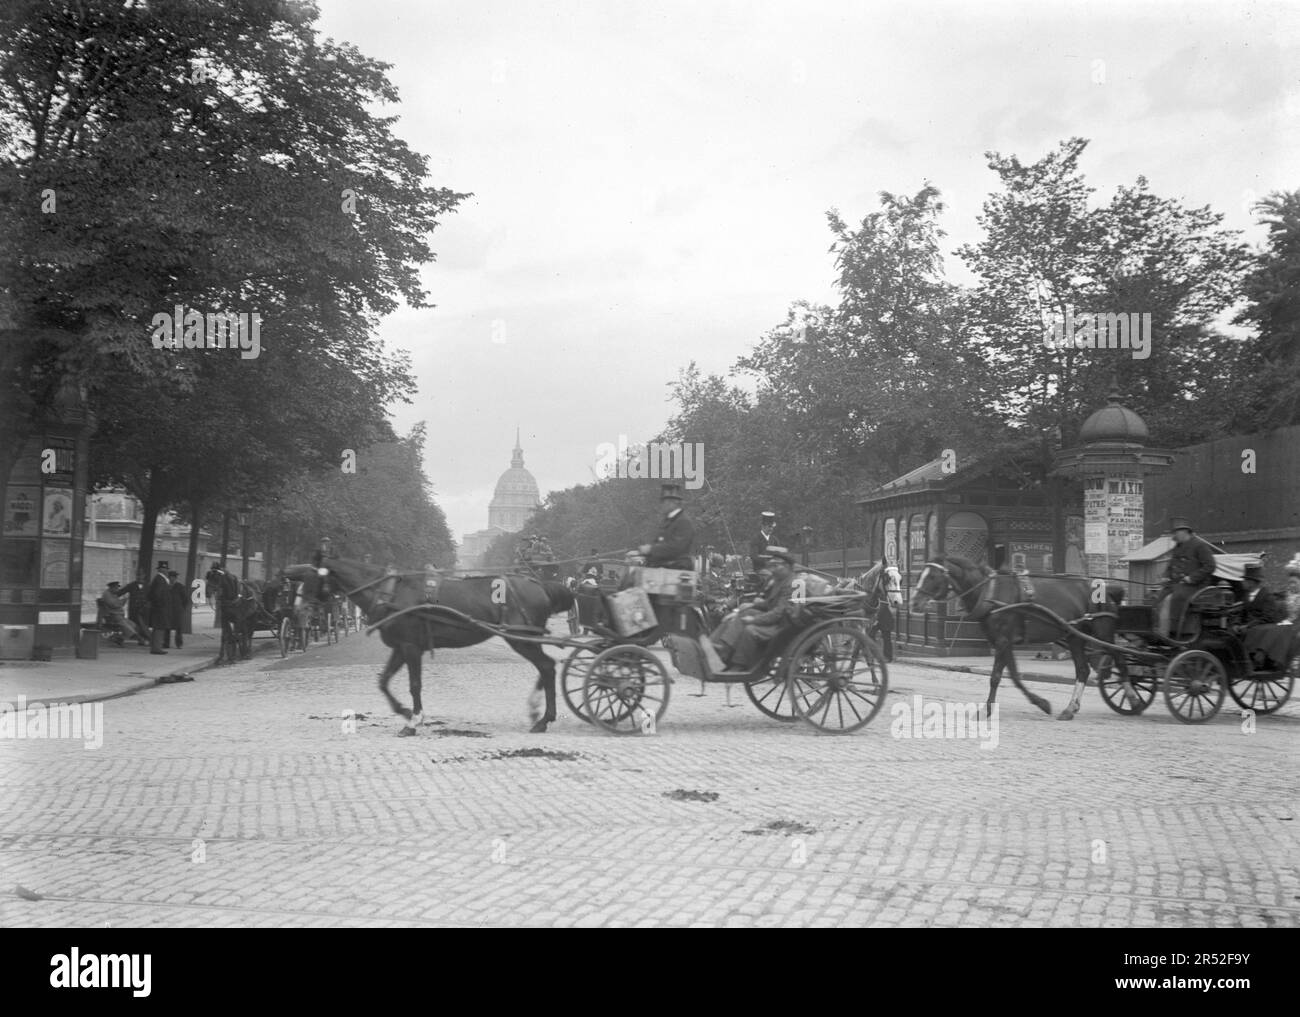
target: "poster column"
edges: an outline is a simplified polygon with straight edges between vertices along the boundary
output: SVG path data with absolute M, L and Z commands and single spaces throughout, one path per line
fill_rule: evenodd
M 1084 482 L 1084 555 L 1086 575 L 1100 577 L 1109 575 L 1109 509 L 1107 499 L 1107 482 L 1105 476 L 1087 476 Z

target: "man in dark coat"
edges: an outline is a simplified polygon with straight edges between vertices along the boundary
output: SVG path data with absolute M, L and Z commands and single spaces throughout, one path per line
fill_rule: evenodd
M 172 626 L 173 605 L 174 601 L 168 576 L 168 562 L 160 561 L 147 589 L 148 619 L 151 630 L 151 654 L 160 655 L 167 652 L 163 647 L 165 637 L 169 636 L 169 630 Z
M 683 512 L 681 487 L 676 484 L 663 484 L 661 490 L 661 508 L 662 518 L 657 534 L 652 542 L 640 546 L 639 553 L 644 556 L 646 566 L 683 569 L 693 569 L 694 563 L 691 556 L 694 540 L 694 528 Z
M 137 630 L 148 637 L 146 590 L 147 591 L 146 573 L 144 569 L 137 569 L 135 580 L 120 588 L 119 593 L 128 597 L 127 616 Z
M 187 610 L 190 602 L 189 591 L 179 577 L 178 571 L 172 570 L 168 574 L 171 584 L 171 592 L 173 599 L 173 609 L 172 628 L 174 631 L 175 645 L 177 649 L 183 648 L 183 628 Z M 165 637 L 164 648 L 168 644 Z
M 1244 647 L 1253 664 L 1258 668 L 1283 666 L 1290 659 L 1294 628 L 1277 624 L 1286 617 L 1286 609 L 1263 584 L 1263 567 L 1259 565 L 1247 565 L 1244 570 L 1242 608 L 1239 631 L 1244 637 Z
M 1174 517 L 1171 528 L 1175 546 L 1166 572 L 1165 587 L 1158 600 L 1158 630 L 1167 637 L 1179 638 L 1182 633 L 1187 605 L 1198 591 L 1212 582 L 1215 565 L 1212 546 L 1197 535 L 1188 520 Z
M 785 547 L 769 546 L 763 550 L 772 577 L 758 600 L 726 618 L 711 635 L 712 642 L 722 660 L 730 670 L 748 670 L 756 663 L 762 647 L 794 621 L 797 605 L 793 603 L 793 576 L 794 558 Z
M 760 516 L 760 532 L 750 541 L 749 548 L 752 571 L 756 573 L 762 572 L 766 567 L 767 561 L 765 553 L 767 547 L 781 544 L 775 534 L 775 527 L 776 517 L 773 511 L 763 511 Z

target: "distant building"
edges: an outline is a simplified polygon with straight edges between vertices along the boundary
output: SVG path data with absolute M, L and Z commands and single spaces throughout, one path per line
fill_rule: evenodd
M 502 534 L 521 532 L 541 503 L 538 485 L 534 477 L 524 466 L 523 456 L 518 430 L 510 466 L 499 478 L 489 508 L 488 528 L 465 534 L 461 543 L 459 557 L 462 567 L 471 569 L 483 567 L 483 557 L 494 540 Z

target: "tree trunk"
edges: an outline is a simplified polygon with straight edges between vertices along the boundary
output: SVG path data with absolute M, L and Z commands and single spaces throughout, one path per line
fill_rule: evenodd
M 154 495 L 152 488 L 147 497 L 142 500 L 143 518 L 138 555 L 137 568 L 144 571 L 146 583 L 151 579 L 154 565 L 153 556 L 156 533 L 157 517 L 162 507 L 160 495 Z
M 227 566 L 228 555 L 229 547 L 229 539 L 231 512 L 228 508 L 224 510 L 223 517 L 221 542 L 220 551 L 220 564 L 223 571 Z
M 202 519 L 202 505 L 190 502 L 191 528 L 187 553 L 186 574 L 186 589 L 192 591 L 194 582 L 197 577 L 197 567 L 198 549 Z M 193 630 L 192 616 L 194 604 L 193 597 L 191 592 L 185 615 L 183 633 L 189 635 Z

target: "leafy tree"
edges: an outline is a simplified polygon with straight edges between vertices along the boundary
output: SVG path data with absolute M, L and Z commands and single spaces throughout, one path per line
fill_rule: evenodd
M 68 375 L 85 384 L 103 425 L 98 476 L 126 482 L 152 509 L 182 498 L 253 498 L 282 475 L 387 436 L 383 406 L 412 390 L 407 366 L 371 340 L 373 323 L 400 303 L 425 306 L 417 266 L 433 258 L 425 237 L 466 196 L 424 184 L 428 162 L 392 134 L 393 119 L 374 110 L 398 99 L 383 66 L 344 44 L 318 40 L 313 5 L 237 0 L 222 5 L 191 0 L 145 5 L 119 0 L 19 0 L 0 9 L 0 191 L 10 216 L 0 243 L 0 398 L 7 451 L 38 426 L 37 412 Z M 262 357 L 244 361 L 231 351 L 157 350 L 149 343 L 152 317 L 177 305 L 202 311 L 260 312 L 265 323 Z M 187 427 L 190 441 L 168 442 L 163 435 Z M 7 479 L 11 462 L 0 462 L 0 482 Z
M 1243 432 L 1300 423 L 1300 191 L 1272 193 L 1256 206 L 1268 230 L 1267 242 L 1254 257 L 1254 265 L 1245 280 L 1244 289 L 1247 304 L 1235 320 L 1254 329 L 1253 340 L 1239 344 L 1236 354 L 1245 361 L 1245 367 L 1235 374 L 1244 381 L 1229 395 L 1231 404 L 1239 409 L 1234 428 Z

